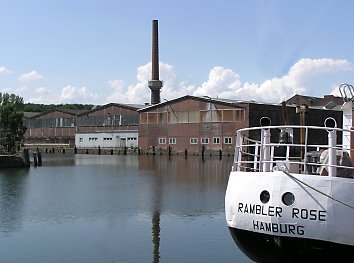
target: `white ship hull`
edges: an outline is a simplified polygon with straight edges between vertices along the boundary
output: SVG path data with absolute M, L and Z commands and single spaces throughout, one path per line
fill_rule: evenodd
M 252 172 L 232 171 L 230 176 L 225 199 L 226 220 L 231 233 L 237 245 L 253 260 L 259 262 L 298 262 L 311 259 L 317 262 L 323 260 L 327 262 L 330 258 L 334 260 L 342 257 L 353 258 L 354 254 L 354 210 L 352 206 L 354 202 L 354 180 L 335 177 L 328 177 L 306 174 L 291 174 L 280 171 L 274 172 Z

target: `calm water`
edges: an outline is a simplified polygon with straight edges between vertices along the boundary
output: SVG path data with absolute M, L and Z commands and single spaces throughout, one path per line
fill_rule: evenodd
M 174 156 L 170 159 L 166 156 L 112 156 L 84 155 L 68 156 L 64 155 L 43 157 L 43 167 L 24 169 L 0 169 L 0 261 L 9 263 L 14 262 L 58 263 L 69 262 L 87 263 L 160 262 L 176 263 L 185 262 L 251 262 L 234 244 L 226 226 L 224 211 L 224 196 L 232 158 L 226 158 L 222 160 L 207 158 L 203 163 L 200 157 L 190 157 L 186 160 L 182 157 Z

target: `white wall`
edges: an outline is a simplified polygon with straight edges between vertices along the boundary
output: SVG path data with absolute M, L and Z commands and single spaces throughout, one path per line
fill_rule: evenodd
M 102 148 L 128 147 L 138 147 L 138 131 L 126 131 L 122 132 L 113 132 L 91 133 L 75 133 L 75 146 L 78 148 L 96 148 L 99 146 Z

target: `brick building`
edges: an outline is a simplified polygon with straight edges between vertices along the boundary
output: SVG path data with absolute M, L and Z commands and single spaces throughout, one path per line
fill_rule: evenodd
M 76 128 L 76 121 L 77 113 L 76 111 L 62 110 L 57 109 L 37 114 L 27 118 L 25 118 L 24 123 L 27 129 L 24 135 L 25 144 L 58 144 L 73 145 L 75 136 Z
M 139 136 L 139 147 L 145 149 L 150 147 L 154 147 L 162 149 L 167 149 L 171 147 L 173 151 L 181 152 L 186 149 L 190 152 L 200 152 L 203 147 L 207 150 L 218 150 L 233 151 L 235 131 L 240 128 L 246 127 L 248 118 L 247 113 L 245 108 L 239 105 L 220 100 L 213 99 L 206 97 L 196 97 L 187 95 L 179 98 L 154 105 L 144 108 L 138 111 L 140 115 Z
M 216 98 L 190 96 L 189 95 L 154 105 L 138 110 L 140 115 L 139 134 L 139 147 L 145 149 L 153 147 L 157 149 L 162 149 L 166 150 L 170 148 L 176 152 L 181 152 L 186 150 L 189 152 L 201 152 L 203 148 L 206 150 L 217 151 L 221 150 L 229 153 L 234 151 L 236 131 L 241 128 L 259 126 L 259 122 L 262 117 L 269 117 L 273 125 L 284 125 L 284 111 L 281 104 L 265 104 L 253 102 L 230 100 Z M 324 121 L 328 117 L 334 117 L 337 121 L 338 127 L 342 127 L 342 111 L 330 110 L 312 107 L 307 108 L 306 113 L 300 114 L 296 106 L 291 105 L 286 107 L 289 124 L 297 125 L 301 124 L 308 125 L 323 125 Z M 276 141 L 277 135 L 275 134 L 271 137 Z M 315 139 L 322 140 L 322 138 L 316 138 Z

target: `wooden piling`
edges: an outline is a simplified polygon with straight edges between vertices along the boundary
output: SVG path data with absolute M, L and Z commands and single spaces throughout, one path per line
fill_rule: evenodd
M 36 167 L 38 164 L 37 153 L 35 152 L 33 152 L 33 158 L 34 166 Z
M 42 159 L 41 152 L 39 151 L 37 152 L 38 166 L 42 166 Z

